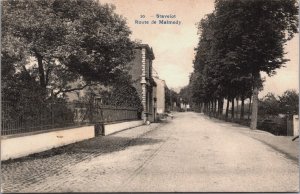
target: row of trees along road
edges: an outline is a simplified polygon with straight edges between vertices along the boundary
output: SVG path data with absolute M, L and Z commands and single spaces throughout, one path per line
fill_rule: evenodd
M 114 6 L 110 5 L 103 5 L 95 0 L 88 1 L 84 0 L 21 0 L 17 1 L 2 1 L 2 46 L 1 53 L 2 63 L 1 67 L 2 75 L 1 79 L 2 83 L 2 96 L 6 99 L 18 101 L 22 101 L 24 96 L 35 96 L 34 102 L 40 101 L 44 101 L 50 98 L 55 98 L 63 93 L 80 90 L 86 87 L 98 84 L 107 85 L 114 83 L 129 83 L 130 77 L 128 73 L 127 63 L 132 60 L 134 44 L 129 37 L 131 33 L 123 17 L 114 13 Z M 75 85 L 69 83 L 80 83 Z
M 244 100 L 252 97 L 252 102 L 251 128 L 255 130 L 257 123 L 258 97 L 258 93 L 263 87 L 260 72 L 264 72 L 271 76 L 275 74 L 277 69 L 282 67 L 288 60 L 284 58 L 284 46 L 293 36 L 298 30 L 298 4 L 296 0 L 271 0 L 267 1 L 263 0 L 215 0 L 215 11 L 200 21 L 198 26 L 199 40 L 194 61 L 194 70 L 190 78 L 190 82 L 188 86 L 193 104 L 204 107 L 204 111 L 220 115 L 223 107 L 224 99 L 227 99 L 226 118 L 228 118 L 229 102 L 231 100 L 232 108 L 232 117 L 234 114 L 234 99 L 241 99 L 241 119 L 244 115 Z
M 172 89 L 169 89 L 166 85 L 165 90 L 165 107 L 167 111 L 174 111 L 178 110 L 178 109 L 180 106 L 180 98 L 177 92 Z

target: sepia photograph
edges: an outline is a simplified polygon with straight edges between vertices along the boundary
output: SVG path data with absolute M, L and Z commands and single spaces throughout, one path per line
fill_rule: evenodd
M 257 192 L 299 192 L 299 0 L 1 0 L 1 193 L 133 192 Z

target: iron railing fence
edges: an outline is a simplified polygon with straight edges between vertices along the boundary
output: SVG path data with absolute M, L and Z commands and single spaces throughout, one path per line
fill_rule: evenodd
M 109 105 L 100 105 L 92 103 L 72 102 L 63 102 L 41 103 L 25 103 L 17 104 L 7 101 L 2 101 L 2 106 L 1 111 L 2 115 L 1 126 L 1 135 L 8 135 L 38 131 L 60 128 L 86 125 L 98 123 L 100 122 L 105 123 L 115 122 L 127 120 L 135 120 L 140 119 L 140 114 L 137 108 L 120 107 Z

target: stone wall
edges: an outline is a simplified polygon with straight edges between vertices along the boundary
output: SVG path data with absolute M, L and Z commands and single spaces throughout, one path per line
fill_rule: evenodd
M 90 126 L 76 127 L 77 128 L 59 129 L 46 131 L 34 132 L 22 134 L 6 136 L 1 136 L 1 161 L 23 157 L 28 155 L 45 151 L 54 148 L 73 143 L 81 141 L 95 137 L 95 125 Z M 123 130 L 143 125 L 144 122 L 140 120 L 133 121 L 128 121 L 110 124 L 105 124 L 103 133 L 96 133 L 99 135 L 108 135 L 114 133 L 119 132 Z
M 11 159 L 17 158 L 44 151 L 57 147 L 73 143 L 87 139 L 95 137 L 94 126 L 85 126 L 83 127 L 73 128 L 69 129 L 52 131 L 39 133 L 40 134 L 31 133 L 15 136 L 1 137 L 1 161 Z
M 296 136 L 299 135 L 299 115 L 293 115 L 293 130 L 294 134 L 292 135 Z

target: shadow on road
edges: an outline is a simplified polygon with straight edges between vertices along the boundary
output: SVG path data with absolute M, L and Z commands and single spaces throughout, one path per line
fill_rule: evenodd
M 158 143 L 163 140 L 149 138 L 137 137 L 130 137 L 106 136 L 104 137 L 100 136 L 94 138 L 75 143 L 60 147 L 34 154 L 21 158 L 11 160 L 3 161 L 2 163 L 3 165 L 16 162 L 21 162 L 25 161 L 34 160 L 51 157 L 64 154 L 71 155 L 76 155 L 76 158 L 79 159 L 81 154 L 84 159 L 86 156 L 86 154 L 90 154 L 92 156 L 97 156 L 102 154 L 120 151 L 132 146 L 149 145 Z
M 161 142 L 162 140 L 150 138 L 146 138 L 142 135 L 138 137 L 103 136 L 96 137 L 88 140 L 71 144 L 39 153 L 33 154 L 25 157 L 12 160 L 3 161 L 1 164 L 1 169 L 2 173 L 1 177 L 2 181 L 6 183 L 5 189 L 12 191 L 18 191 L 23 188 L 24 189 L 30 185 L 36 184 L 51 175 L 66 174 L 70 173 L 65 166 L 71 166 L 83 161 L 89 160 L 103 154 L 115 152 L 127 149 L 134 146 L 149 145 L 155 144 Z
M 30 155 L 25 157 L 1 162 L 1 179 L 4 184 L 0 185 L 4 187 L 7 191 L 20 191 L 45 180 L 49 176 L 51 176 L 70 173 L 68 167 L 84 161 L 88 161 L 98 156 L 128 149 L 135 146 L 152 145 L 162 142 L 163 140 L 159 138 L 150 138 L 145 135 L 156 131 L 162 126 L 170 122 L 168 121 L 163 121 L 158 124 L 152 124 L 149 126 L 141 126 L 143 127 L 123 131 L 115 135 L 101 136 L 75 143 L 56 148 L 43 152 Z

